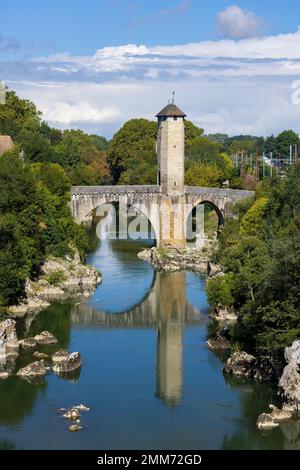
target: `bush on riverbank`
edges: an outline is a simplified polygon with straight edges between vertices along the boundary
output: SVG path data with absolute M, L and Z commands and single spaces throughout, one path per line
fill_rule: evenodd
M 257 190 L 254 201 L 242 205 L 237 208 L 237 219 L 228 224 L 221 235 L 219 249 L 215 259 L 224 267 L 225 276 L 209 280 L 207 287 L 208 296 L 213 306 L 220 303 L 227 307 L 232 297 L 232 304 L 239 313 L 239 320 L 235 333 L 235 340 L 240 342 L 243 346 L 247 345 L 257 352 L 270 351 L 280 351 L 300 335 L 300 165 L 290 170 L 286 178 L 267 180 Z

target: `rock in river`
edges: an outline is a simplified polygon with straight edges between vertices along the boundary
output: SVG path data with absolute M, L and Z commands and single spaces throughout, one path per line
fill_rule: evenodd
M 23 347 L 21 348 L 28 349 L 32 349 L 36 347 L 37 345 L 37 343 L 35 339 L 36 338 L 30 337 L 24 339 L 19 341 L 19 345 Z
M 64 349 L 60 349 L 52 356 L 52 360 L 53 364 L 59 364 L 63 362 L 68 358 L 69 354 L 69 352 L 68 351 Z
M 224 329 L 217 331 L 217 333 L 206 341 L 208 348 L 212 350 L 228 349 L 232 346 L 229 339 L 229 335 L 228 328 L 224 328 Z
M 256 359 L 255 357 L 243 351 L 241 352 L 237 352 L 233 353 L 231 357 L 227 360 L 226 364 L 223 369 L 224 373 L 232 374 L 237 376 L 241 376 L 250 377 L 252 373 L 252 369 Z
M 34 338 L 36 342 L 40 345 L 45 345 L 54 344 L 58 342 L 58 341 L 53 334 L 48 331 L 44 331 L 38 335 L 37 334 Z
M 298 340 L 293 342 L 292 346 L 285 349 L 285 358 L 288 363 L 283 370 L 282 375 L 279 381 L 279 388 L 283 397 L 285 397 L 291 406 L 292 405 L 298 410 L 300 403 L 300 372 L 299 368 L 300 362 L 300 341 Z
M 19 346 L 15 327 L 16 323 L 13 319 L 6 319 L 0 323 L 0 354 L 5 356 L 11 354 L 15 354 L 18 352 Z
M 47 354 L 39 352 L 40 351 L 35 351 L 33 354 L 33 356 L 39 359 L 46 359 L 50 357 Z
M 73 407 L 73 408 L 78 410 L 81 411 L 90 411 L 90 408 L 82 404 L 78 405 Z
M 69 410 L 62 416 L 65 418 L 72 420 L 78 420 L 80 418 L 80 414 L 78 410 L 79 409 L 73 408 Z
M 259 429 L 271 429 L 278 426 L 280 422 L 281 423 L 288 421 L 293 418 L 293 412 L 285 409 L 280 409 L 275 406 L 271 404 L 270 403 L 269 408 L 273 411 L 270 413 L 263 413 L 259 416 L 257 421 L 257 425 Z
M 81 356 L 79 352 L 70 353 L 65 357 L 63 358 L 61 357 L 61 360 L 55 364 L 54 363 L 53 370 L 56 374 L 61 374 L 71 372 L 76 370 L 81 367 Z M 60 355 L 61 355 L 61 351 L 59 351 Z
M 279 383 L 279 387 L 281 390 L 284 397 L 291 402 L 299 406 L 300 402 L 300 375 L 298 371 L 298 365 L 291 361 L 284 369 L 281 377 Z
M 292 362 L 298 365 L 300 365 L 300 340 L 296 340 L 298 341 L 294 341 L 291 347 L 289 347 L 285 348 L 285 350 L 284 355 L 287 363 L 291 363 Z
M 82 428 L 79 424 L 72 424 L 74 425 L 70 425 L 68 429 L 69 429 L 70 432 L 78 432 L 83 429 Z
M 17 372 L 17 376 L 19 376 L 23 378 L 28 377 L 32 378 L 35 377 L 40 377 L 46 375 L 47 370 L 46 370 L 43 359 L 42 361 L 37 361 L 32 363 L 21 369 Z
M 280 422 L 286 421 L 291 419 L 293 416 L 293 412 L 289 411 L 285 409 L 280 409 L 275 406 L 271 404 L 270 403 L 269 408 L 272 410 L 271 415 L 274 421 L 279 423 Z
M 279 426 L 279 423 L 274 421 L 273 416 L 272 418 L 271 414 L 266 413 L 262 413 L 258 418 L 257 421 L 257 427 L 260 429 L 272 429 L 275 427 Z

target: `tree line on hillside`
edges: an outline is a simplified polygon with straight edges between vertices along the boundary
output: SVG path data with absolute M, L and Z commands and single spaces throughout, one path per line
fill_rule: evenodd
M 242 152 L 255 155 L 258 152 L 260 156 L 264 153 L 266 157 L 272 156 L 273 159 L 287 158 L 290 154 L 290 146 L 297 146 L 298 154 L 300 150 L 300 142 L 298 134 L 291 130 L 284 130 L 276 136 L 273 135 L 266 137 L 267 138 L 248 135 L 242 135 L 230 137 L 226 134 L 208 134 L 207 138 L 212 141 L 221 144 L 224 151 L 231 155 Z M 293 152 L 295 152 L 295 148 L 293 148 Z
M 7 91 L 5 106 L 0 104 L 0 135 L 10 135 L 15 143 L 24 151 L 26 161 L 31 163 L 38 162 L 59 164 L 64 170 L 71 184 L 76 185 L 129 184 L 157 184 L 156 157 L 156 142 L 157 128 L 155 122 L 144 119 L 131 119 L 118 130 L 110 141 L 101 136 L 88 134 L 80 130 L 61 130 L 52 128 L 42 120 L 42 116 L 33 103 L 28 100 L 21 99 L 12 91 Z M 203 130 L 187 120 L 185 126 L 186 185 L 221 187 L 226 180 L 232 188 L 241 188 L 240 168 L 235 167 L 230 156 L 238 152 L 245 151 L 249 153 L 264 152 L 268 155 L 272 152 L 273 157 L 289 153 L 289 145 L 299 144 L 299 136 L 292 131 L 284 131 L 276 137 L 272 136 L 266 138 L 251 136 L 243 136 L 229 137 L 225 134 L 211 134 L 206 136 Z

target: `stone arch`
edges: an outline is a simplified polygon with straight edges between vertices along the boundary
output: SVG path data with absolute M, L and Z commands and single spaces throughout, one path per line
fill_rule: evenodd
M 196 207 L 199 205 L 203 204 L 207 204 L 211 206 L 215 211 L 218 217 L 219 221 L 219 226 L 225 225 L 224 224 L 225 219 L 224 214 L 224 207 L 220 207 L 225 205 L 218 202 L 220 201 L 216 201 L 211 198 L 202 197 L 200 198 L 193 198 L 193 199 L 188 201 L 188 202 L 192 208 L 191 208 L 187 211 L 186 218 L 186 223 L 187 221 L 191 211 Z
M 93 214 L 98 208 L 107 204 L 116 203 L 122 204 L 127 207 L 132 207 L 138 211 L 147 218 L 151 226 L 157 245 L 159 244 L 159 208 L 157 204 L 151 204 L 152 201 L 143 202 L 142 195 L 137 195 L 133 193 L 115 194 L 107 193 L 96 195 L 87 195 L 83 194 L 79 196 L 78 195 L 72 196 L 71 207 L 71 211 L 77 222 L 77 223 L 82 224 L 92 222 Z
M 185 221 L 186 231 L 187 233 L 187 226 L 189 218 L 192 212 L 197 206 L 206 204 L 210 206 L 215 212 L 218 218 L 218 225 L 217 232 L 219 232 L 222 227 L 223 226 L 225 221 L 224 216 L 224 212 L 225 211 L 220 208 L 221 203 L 220 205 L 217 201 L 212 200 L 212 198 L 200 197 L 202 198 L 192 198 L 194 199 L 188 201 L 188 209 L 186 212 L 185 217 Z

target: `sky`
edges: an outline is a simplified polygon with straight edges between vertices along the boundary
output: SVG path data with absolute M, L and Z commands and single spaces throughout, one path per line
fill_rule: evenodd
M 38 0 L 0 0 L 0 79 L 21 96 L 33 100 L 51 126 L 62 128 L 81 128 L 88 132 L 104 135 L 109 138 L 130 118 L 141 117 L 152 119 L 166 105 L 174 89 L 176 104 L 185 111 L 189 119 L 209 133 L 268 135 L 289 128 L 300 133 L 300 2 L 293 0 L 228 1 L 220 0 L 54 0 L 42 2 Z

